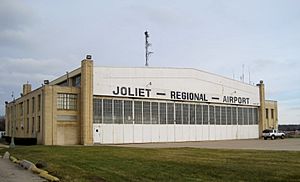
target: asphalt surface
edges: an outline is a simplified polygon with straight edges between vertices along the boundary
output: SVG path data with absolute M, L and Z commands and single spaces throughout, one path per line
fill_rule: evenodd
M 300 139 L 295 138 L 295 139 L 291 138 L 289 139 L 283 139 L 269 140 L 271 139 L 265 140 L 261 139 L 233 140 L 211 141 L 191 142 L 187 142 L 165 143 L 156 143 L 136 144 L 132 144 L 112 145 L 114 146 L 127 147 L 150 148 L 177 148 L 184 147 L 199 148 L 222 149 L 244 149 L 263 150 L 267 150 L 290 151 L 300 151 Z
M 8 159 L 4 159 L 0 158 L 0 181 L 3 182 L 45 182 L 46 180 L 33 173 L 30 171 L 24 169 L 18 165 L 14 163 L 13 163 Z

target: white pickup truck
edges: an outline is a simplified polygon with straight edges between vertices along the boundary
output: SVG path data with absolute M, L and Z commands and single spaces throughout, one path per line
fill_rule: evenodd
M 265 140 L 268 140 L 266 139 L 271 138 L 273 141 L 275 138 L 279 138 L 284 139 L 285 135 L 285 133 L 281 132 L 276 129 L 265 129 L 267 130 L 263 130 L 262 135 Z

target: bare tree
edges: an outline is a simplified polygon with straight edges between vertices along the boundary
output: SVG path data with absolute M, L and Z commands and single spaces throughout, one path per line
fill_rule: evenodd
M 4 116 L 0 116 L 0 131 L 5 131 L 5 117 Z

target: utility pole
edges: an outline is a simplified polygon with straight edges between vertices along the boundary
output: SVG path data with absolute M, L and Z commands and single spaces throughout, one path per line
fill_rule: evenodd
M 149 43 L 148 38 L 149 38 L 149 34 L 148 31 L 146 31 L 144 32 L 145 36 L 145 49 L 146 53 L 145 51 L 145 57 L 146 61 L 145 66 L 148 67 L 149 65 L 149 56 L 155 52 L 152 52 L 148 50 L 151 45 L 151 43 Z
M 12 122 L 12 127 L 13 125 L 12 129 L 12 133 L 11 142 L 9 146 L 10 148 L 14 148 L 15 146 L 14 140 L 14 136 L 16 121 L 16 109 L 17 109 L 15 101 L 14 93 L 12 91 L 13 104 L 13 108 L 15 108 L 11 110 L 13 116 L 12 119 L 13 117 Z

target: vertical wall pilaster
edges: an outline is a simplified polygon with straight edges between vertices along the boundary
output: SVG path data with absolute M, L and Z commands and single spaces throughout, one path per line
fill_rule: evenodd
M 90 59 L 86 59 L 81 62 L 81 144 L 85 145 L 89 145 L 93 144 L 93 61 Z
M 259 95 L 260 99 L 259 116 L 259 136 L 261 136 L 262 131 L 266 128 L 266 124 L 265 107 L 265 87 L 263 81 L 261 80 L 259 84 L 256 85 L 259 86 Z

